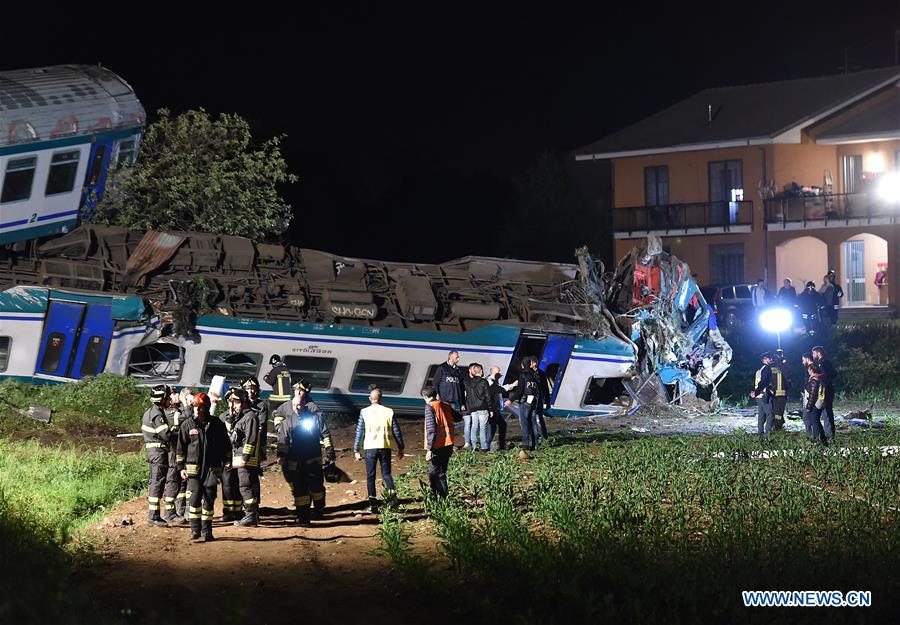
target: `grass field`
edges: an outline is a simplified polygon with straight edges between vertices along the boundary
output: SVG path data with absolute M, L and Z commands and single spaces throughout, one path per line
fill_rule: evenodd
M 900 584 L 900 458 L 856 451 L 843 455 L 805 447 L 797 436 L 785 436 L 771 447 L 800 448 L 806 451 L 774 460 L 751 460 L 743 452 L 760 448 L 756 439 L 747 436 L 646 438 L 622 441 L 596 435 L 559 441 L 522 463 L 512 451 L 501 455 L 455 454 L 451 461 L 451 497 L 444 502 L 426 498 L 431 526 L 445 558 L 434 560 L 416 555 L 410 537 L 413 526 L 402 521 L 402 513 L 385 514 L 381 536 L 385 550 L 408 574 L 410 583 L 437 595 L 436 604 L 453 606 L 462 616 L 517 623 L 657 622 L 821 622 L 877 622 L 897 612 Z M 744 609 L 740 590 L 872 590 L 873 606 L 867 609 Z M 857 448 L 897 443 L 900 436 L 894 431 L 842 435 L 842 445 Z M 401 484 L 401 494 L 408 497 L 420 490 L 425 468 L 420 464 Z

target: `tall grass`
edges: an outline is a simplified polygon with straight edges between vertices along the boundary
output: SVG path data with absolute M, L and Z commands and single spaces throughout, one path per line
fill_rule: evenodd
M 82 435 L 86 432 L 109 432 L 133 429 L 140 424 L 140 417 L 149 405 L 149 390 L 138 386 L 132 378 L 109 374 L 102 374 L 95 378 L 89 378 L 73 383 L 36 385 L 10 380 L 0 381 L 0 433 L 11 434 L 26 434 L 37 431 L 58 433 L 65 432 Z M 25 409 L 30 405 L 39 405 L 53 409 L 53 421 L 50 427 L 18 415 L 16 408 Z
M 768 461 L 746 459 L 745 452 L 759 446 L 751 436 L 689 437 L 568 445 L 547 448 L 525 464 L 508 454 L 487 458 L 462 453 L 452 458 L 451 497 L 445 501 L 429 501 L 428 508 L 443 550 L 457 574 L 453 587 L 436 582 L 444 578 L 438 566 L 430 570 L 433 592 L 441 594 L 465 615 L 504 622 L 576 623 L 591 622 L 747 622 L 764 617 L 771 622 L 794 620 L 854 622 L 870 618 L 883 619 L 897 610 L 900 580 L 900 459 L 875 453 L 825 454 L 818 448 Z M 753 589 L 872 590 L 874 606 L 866 611 L 768 609 L 764 615 L 743 608 L 739 591 Z M 898 435 L 865 433 L 851 438 L 854 447 L 896 442 Z M 787 436 L 779 442 L 788 449 L 798 446 L 799 439 Z
M 0 487 L 11 505 L 22 511 L 39 526 L 50 532 L 56 543 L 63 544 L 77 531 L 109 510 L 111 506 L 134 495 L 146 481 L 146 460 L 141 453 L 117 454 L 103 450 L 87 451 L 61 447 L 48 448 L 35 441 L 10 442 L 0 439 Z

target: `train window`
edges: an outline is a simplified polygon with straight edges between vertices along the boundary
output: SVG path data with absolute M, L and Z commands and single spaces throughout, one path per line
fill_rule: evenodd
M 11 337 L 7 336 L 0 337 L 0 372 L 6 371 L 8 364 L 11 346 Z
M 301 356 L 285 356 L 283 360 L 289 369 L 293 380 L 304 379 L 316 390 L 326 389 L 330 388 L 336 364 L 336 359 L 332 358 Z
M 262 354 L 227 351 L 211 351 L 207 352 L 205 365 L 201 380 L 202 384 L 209 384 L 214 376 L 221 375 L 225 377 L 226 382 L 232 385 L 238 384 L 246 378 L 258 376 L 259 371 L 262 360 Z
M 156 343 L 132 349 L 127 367 L 127 375 L 143 381 L 150 380 L 156 381 L 175 382 L 180 381 L 184 360 L 184 349 L 176 345 L 164 343 Z
M 126 140 L 119 143 L 116 157 L 115 166 L 116 169 L 123 167 L 130 167 L 135 162 L 136 143 L 134 139 Z
M 431 386 L 435 375 L 438 369 L 442 363 L 434 364 L 429 366 L 426 376 L 422 386 L 422 391 L 427 386 Z
M 100 144 L 97 148 L 94 154 L 88 184 L 91 186 L 98 184 L 103 168 L 107 149 L 107 144 Z
M 45 195 L 48 196 L 63 193 L 68 193 L 72 191 L 74 187 L 79 161 L 80 154 L 78 150 L 58 153 L 53 155 L 47 180 Z
M 626 392 L 620 378 L 611 378 L 591 377 L 588 382 L 584 397 L 582 402 L 582 406 L 606 405 L 610 404 Z
M 366 393 L 376 386 L 387 394 L 398 394 L 402 393 L 409 369 L 409 364 L 404 362 L 392 362 L 365 360 L 359 360 L 350 383 L 350 392 Z
M 42 361 L 40 365 L 40 371 L 45 372 L 54 372 L 59 368 L 65 343 L 65 334 L 58 332 L 52 332 L 48 337 Z
M 102 336 L 92 336 L 88 339 L 88 343 L 85 351 L 80 370 L 81 377 L 88 376 L 96 376 L 100 371 L 103 364 L 101 360 L 105 353 L 106 339 Z
M 36 156 L 17 159 L 10 159 L 7 164 L 2 193 L 0 193 L 0 203 L 4 203 L 30 199 L 37 160 Z

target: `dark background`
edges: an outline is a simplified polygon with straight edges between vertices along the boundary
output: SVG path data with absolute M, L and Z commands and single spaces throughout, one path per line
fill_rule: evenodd
M 873 3 L 712 3 L 698 5 L 633 2 L 585 8 L 562 4 L 512 6 L 372 3 L 370 7 L 304 8 L 303 4 L 244 4 L 193 14 L 166 5 L 146 5 L 141 16 L 119 8 L 96 8 L 91 16 L 37 15 L 39 6 L 20 17 L 4 12 L 0 70 L 64 63 L 104 63 L 135 87 L 151 118 L 161 106 L 177 112 L 200 106 L 212 112 L 237 112 L 249 120 L 258 139 L 285 133 L 284 154 L 300 181 L 282 191 L 297 213 L 287 239 L 296 244 L 349 255 L 399 260 L 440 261 L 471 254 L 572 261 L 574 246 L 588 242 L 599 254 L 608 255 L 610 238 L 603 209 L 611 198 L 607 170 L 595 164 L 574 164 L 569 152 L 707 87 L 832 74 L 843 70 L 846 53 L 850 70 L 894 65 L 895 32 L 900 25 L 900 2 Z M 86 29 L 74 28 L 79 19 L 90 23 Z

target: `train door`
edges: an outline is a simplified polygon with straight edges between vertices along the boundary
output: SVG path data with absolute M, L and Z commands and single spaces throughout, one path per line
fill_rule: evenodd
M 521 359 L 526 356 L 533 356 L 539 359 L 539 367 L 546 373 L 551 392 L 550 403 L 554 402 L 559 391 L 559 386 L 571 355 L 575 342 L 575 337 L 570 335 L 554 334 L 547 335 L 533 332 L 523 331 L 518 340 L 504 383 L 510 383 L 515 381 L 521 371 Z
M 110 139 L 97 139 L 91 146 L 81 203 L 86 216 L 90 216 L 102 198 L 114 142 Z
M 551 395 L 549 403 L 553 404 L 559 392 L 561 382 L 575 343 L 575 337 L 570 335 L 549 335 L 541 357 L 539 367 L 546 373 Z
M 40 345 L 35 373 L 73 379 L 77 379 L 99 373 L 104 368 L 113 326 L 110 306 L 106 306 L 62 301 L 50 301 Z

